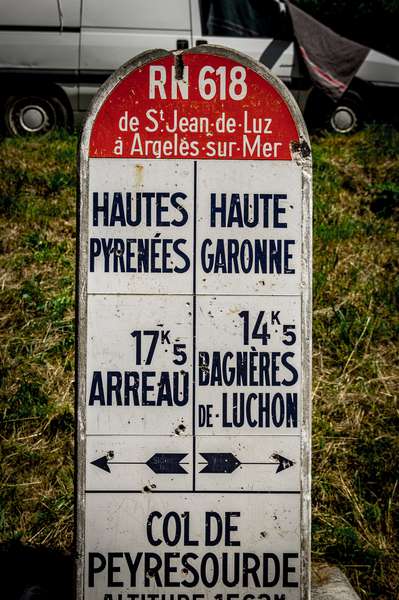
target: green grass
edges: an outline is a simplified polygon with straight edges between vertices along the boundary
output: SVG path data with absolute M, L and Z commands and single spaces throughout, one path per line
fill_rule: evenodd
M 396 391 L 398 387 L 398 267 L 399 133 L 384 127 L 374 127 L 347 138 L 328 136 L 314 139 L 314 286 L 313 559 L 338 564 L 347 573 L 362 599 L 390 600 L 399 596 L 398 557 L 398 412 Z M 0 512 L 0 538 L 68 550 L 72 548 L 73 520 L 73 403 L 75 200 L 76 138 L 62 133 L 40 140 L 3 140 L 0 144 L 1 297 L 2 309 L 0 336 L 1 392 L 0 398 L 2 473 Z
M 74 289 L 76 138 L 60 134 L 43 140 L 2 140 L 0 147 L 0 160 L 2 176 L 0 180 L 1 266 L 1 299 L 2 311 L 0 335 L 1 390 L 0 397 L 2 479 L 0 509 L 0 538 L 4 541 L 19 539 L 28 543 L 70 548 L 72 543 L 73 519 L 73 413 Z
M 315 558 L 342 565 L 362 598 L 393 599 L 399 594 L 399 581 L 397 572 L 398 544 L 397 456 L 399 452 L 397 390 L 398 378 L 398 280 L 399 134 L 387 128 L 370 128 L 350 138 L 326 137 L 315 141 L 314 297 L 313 525 L 313 550 Z

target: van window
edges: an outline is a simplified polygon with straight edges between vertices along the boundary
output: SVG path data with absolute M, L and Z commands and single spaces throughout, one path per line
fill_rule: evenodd
M 215 36 L 242 37 L 255 37 L 270 38 L 277 37 L 282 28 L 282 18 L 278 3 L 274 0 L 200 0 L 202 35 Z

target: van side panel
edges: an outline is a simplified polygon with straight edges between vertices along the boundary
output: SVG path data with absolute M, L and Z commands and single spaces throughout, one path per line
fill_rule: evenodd
M 81 70 L 100 70 L 107 71 L 109 74 L 125 62 L 141 52 L 157 47 L 167 50 L 174 50 L 178 39 L 186 39 L 188 43 L 190 40 L 190 31 L 178 31 L 174 30 L 164 31 L 156 31 L 150 30 L 146 31 L 107 29 L 96 28 L 92 30 L 82 30 Z
M 5 69 L 9 70 L 28 69 L 47 69 L 77 71 L 79 67 L 79 33 L 66 31 L 61 32 L 43 31 L 0 31 L 0 72 Z
M 370 50 L 364 62 L 358 71 L 356 76 L 364 80 L 369 81 L 378 85 L 390 85 L 399 86 L 399 61 L 376 51 Z
M 190 29 L 190 17 L 189 0 L 144 0 L 83 0 L 82 27 L 129 28 L 154 30 L 158 29 L 163 30 L 171 29 L 176 30 L 185 30 Z
M 24 69 L 51 70 L 64 70 L 76 73 L 79 68 L 79 43 L 81 0 L 61 0 L 60 5 L 62 12 L 62 19 L 58 7 L 57 0 L 1 0 L 0 5 L 0 71 L 13 72 L 17 74 L 18 70 Z
M 0 28 L 9 27 L 15 28 L 20 27 L 24 28 L 35 27 L 54 27 L 58 28 L 60 25 L 60 16 L 58 8 L 57 0 L 0 0 Z M 80 27 L 80 14 L 81 0 L 61 0 L 61 6 L 63 17 L 62 19 L 64 27 Z

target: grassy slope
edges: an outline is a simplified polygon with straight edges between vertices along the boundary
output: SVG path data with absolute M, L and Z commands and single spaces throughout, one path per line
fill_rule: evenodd
M 398 233 L 397 208 L 399 189 L 399 134 L 377 127 L 345 139 L 332 136 L 314 141 L 315 175 L 314 276 L 314 335 L 313 544 L 314 558 L 342 565 L 363 598 L 393 599 L 399 591 L 397 568 L 398 550 L 395 533 L 398 523 L 397 489 L 398 423 L 395 389 L 398 383 L 397 348 L 398 319 L 395 310 L 395 277 L 398 271 Z M 2 471 L 0 522 L 0 539 L 71 549 L 73 522 L 73 311 L 75 227 L 75 137 L 60 134 L 45 140 L 6 140 L 0 143 L 0 220 L 2 233 L 1 276 L 2 311 L 0 336 L 0 356 L 2 383 L 0 400 Z

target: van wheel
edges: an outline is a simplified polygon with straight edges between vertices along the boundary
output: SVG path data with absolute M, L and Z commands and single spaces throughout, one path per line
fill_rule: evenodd
M 59 127 L 66 127 L 68 122 L 67 110 L 63 104 L 57 97 L 53 96 L 14 95 L 7 98 L 4 105 L 4 124 L 6 132 L 13 136 L 23 136 L 29 134 L 44 134 Z
M 332 109 L 328 117 L 327 125 L 329 129 L 335 132 L 343 134 L 348 134 L 353 132 L 360 128 L 363 124 L 364 118 L 364 112 L 363 103 L 360 95 L 353 91 L 348 91 L 338 102 Z
M 325 129 L 342 134 L 351 134 L 363 125 L 365 118 L 365 105 L 360 95 L 356 92 L 352 90 L 346 92 L 338 102 L 334 103 L 318 90 L 315 90 L 310 96 L 305 108 L 305 121 L 311 129 Z

